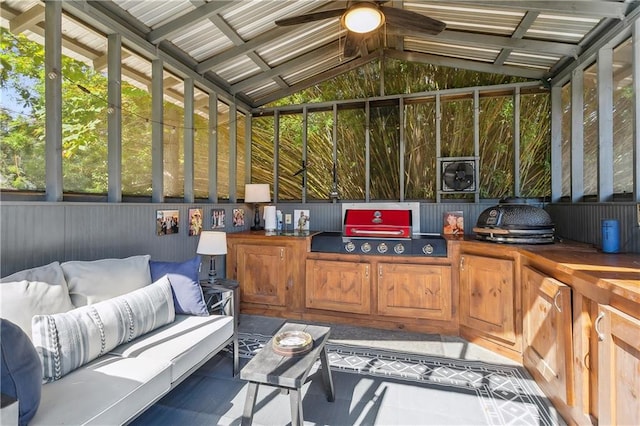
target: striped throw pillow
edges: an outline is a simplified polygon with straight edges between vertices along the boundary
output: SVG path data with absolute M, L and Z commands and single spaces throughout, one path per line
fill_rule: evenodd
M 32 339 L 43 365 L 43 382 L 52 382 L 123 343 L 128 342 L 163 325 L 173 322 L 175 318 L 175 311 L 170 282 L 165 276 L 154 283 L 129 293 L 91 305 L 81 307 L 64 313 L 34 316 L 32 322 Z

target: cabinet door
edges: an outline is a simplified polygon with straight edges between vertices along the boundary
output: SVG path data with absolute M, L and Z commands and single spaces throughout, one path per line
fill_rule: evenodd
M 471 255 L 464 254 L 461 258 L 460 277 L 461 323 L 474 329 L 510 343 L 516 343 L 515 321 L 514 270 L 513 260 Z
M 547 396 L 553 400 L 557 398 L 569 405 L 573 405 L 573 375 L 571 293 L 570 287 L 552 278 L 548 277 L 529 267 L 524 267 L 522 271 L 524 322 L 523 326 L 524 364 L 532 374 Z
M 600 306 L 598 316 L 595 322 L 595 328 L 599 339 L 598 350 L 599 354 L 598 369 L 598 386 L 599 402 L 598 423 L 602 425 L 640 425 L 640 320 L 625 314 L 608 306 Z
M 371 294 L 370 281 L 370 265 L 366 263 L 359 263 L 308 259 L 306 263 L 306 308 L 321 309 L 338 311 L 369 314 L 371 310 L 370 305 Z
M 241 302 L 258 303 L 279 306 L 285 306 L 286 300 L 286 281 L 288 276 L 286 264 L 287 252 L 287 247 L 240 244 L 236 248 L 237 263 L 237 272 L 241 293 Z
M 383 315 L 442 320 L 450 320 L 452 316 L 451 285 L 451 274 L 450 267 L 444 266 L 397 264 L 379 263 L 378 268 L 378 313 Z

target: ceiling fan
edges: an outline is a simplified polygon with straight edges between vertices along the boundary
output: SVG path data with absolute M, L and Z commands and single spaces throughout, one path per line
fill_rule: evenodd
M 282 19 L 275 21 L 275 25 L 282 26 L 296 25 L 341 16 L 341 24 L 347 31 L 343 53 L 345 57 L 351 57 L 357 54 L 360 46 L 373 32 L 385 24 L 395 27 L 401 32 L 405 30 L 423 33 L 429 35 L 437 35 L 445 29 L 446 23 L 418 13 L 398 8 L 381 6 L 387 1 L 357 1 L 344 8 L 305 14 Z

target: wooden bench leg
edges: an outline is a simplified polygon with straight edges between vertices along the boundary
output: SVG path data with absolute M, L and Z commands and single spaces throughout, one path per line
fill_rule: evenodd
M 303 418 L 302 393 L 300 389 L 290 389 L 290 402 L 291 408 L 292 426 L 303 426 L 304 421 Z
M 326 349 L 324 346 L 320 354 L 322 374 L 322 378 L 327 396 L 327 400 L 330 402 L 335 402 L 335 394 L 330 367 L 329 366 Z
M 249 382 L 247 392 L 243 414 L 241 424 L 243 426 L 250 426 L 252 423 L 254 406 L 256 401 L 258 388 L 259 384 L 254 382 Z

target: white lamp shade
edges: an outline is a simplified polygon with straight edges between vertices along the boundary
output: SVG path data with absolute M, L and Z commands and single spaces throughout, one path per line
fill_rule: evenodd
M 201 232 L 199 241 L 197 249 L 197 254 L 206 255 L 219 255 L 226 254 L 227 252 L 226 233 L 218 231 L 205 231 Z
M 245 184 L 245 197 L 244 201 L 247 203 L 262 203 L 271 201 L 269 184 Z

